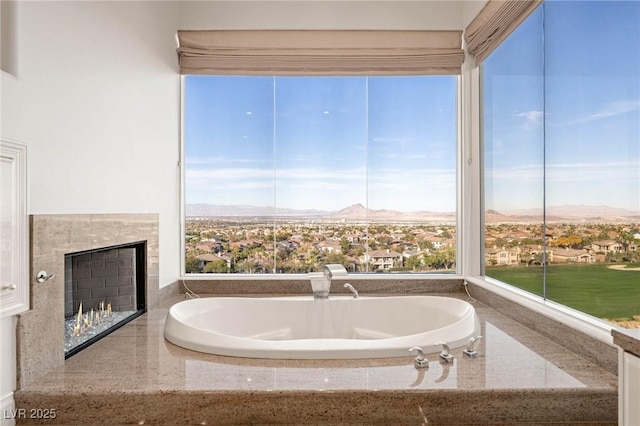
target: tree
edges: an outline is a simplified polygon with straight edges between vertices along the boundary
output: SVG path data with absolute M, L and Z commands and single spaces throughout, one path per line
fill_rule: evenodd
M 409 268 L 414 271 L 417 269 L 422 266 L 422 256 L 420 255 L 412 255 L 407 259 L 406 263 L 406 267 Z
M 440 237 L 447 239 L 453 238 L 449 230 L 446 229 L 441 232 Z
M 291 273 L 308 272 L 305 270 L 306 264 L 302 261 L 296 258 L 291 258 L 278 265 L 278 268 L 287 273 Z
M 434 248 L 434 246 L 432 242 L 427 240 L 423 240 L 418 243 L 420 250 L 433 250 Z
M 533 259 L 531 263 L 539 265 L 543 265 L 543 260 L 548 266 L 549 262 L 548 257 L 548 252 L 546 255 L 542 252 L 538 252 L 538 253 L 533 254 Z
M 430 267 L 434 269 L 443 269 L 447 270 L 455 265 L 455 250 L 450 248 L 438 251 L 425 257 L 425 263 Z
M 188 273 L 198 273 L 199 271 L 199 262 L 197 258 L 193 256 L 188 256 L 185 261 L 185 272 Z
M 527 267 L 531 264 L 534 258 L 532 254 L 530 253 L 522 253 L 520 256 L 520 261 L 521 263 L 525 263 Z M 494 260 L 497 264 L 497 260 L 496 262 L 495 259 L 491 259 Z
M 248 250 L 243 250 L 238 247 L 233 247 L 231 251 L 231 254 L 235 262 L 239 262 L 245 260 L 248 256 Z
M 235 272 L 246 273 L 253 273 L 259 270 L 260 266 L 258 262 L 252 259 L 250 260 L 244 260 L 240 262 L 235 264 L 234 267 Z
M 389 235 L 385 234 L 383 234 L 376 237 L 376 242 L 381 246 L 384 248 L 390 248 L 392 240 L 394 239 Z
M 229 269 L 226 261 L 222 259 L 216 259 L 216 260 L 209 262 L 204 266 L 203 271 L 206 273 L 225 273 L 229 272 Z
M 326 264 L 341 264 L 347 268 L 348 268 L 348 259 L 344 254 L 340 253 L 330 253 L 325 257 L 324 262 Z
M 556 242 L 556 245 L 560 247 L 566 247 L 577 248 L 581 245 L 583 241 L 582 238 L 576 235 L 571 235 L 567 236 L 563 236 L 558 238 Z
M 343 254 L 347 254 L 351 249 L 351 243 L 344 237 L 342 237 L 340 241 L 340 244 L 341 250 Z
M 276 241 L 286 241 L 290 239 L 292 235 L 291 232 L 283 230 L 279 230 L 276 235 Z

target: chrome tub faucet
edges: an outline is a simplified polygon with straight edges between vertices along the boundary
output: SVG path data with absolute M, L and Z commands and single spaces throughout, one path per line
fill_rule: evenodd
M 315 272 L 307 273 L 311 283 L 314 299 L 328 299 L 331 285 L 332 278 L 336 276 L 347 276 L 348 274 L 343 265 L 337 264 L 328 264 L 323 267 L 323 272 Z

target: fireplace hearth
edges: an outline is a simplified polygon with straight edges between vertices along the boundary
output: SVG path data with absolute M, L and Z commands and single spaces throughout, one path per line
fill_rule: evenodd
M 136 242 L 123 245 L 99 248 L 65 255 L 65 313 L 64 325 L 65 341 L 64 348 L 65 358 L 72 356 L 145 312 L 145 285 L 146 246 L 144 242 Z

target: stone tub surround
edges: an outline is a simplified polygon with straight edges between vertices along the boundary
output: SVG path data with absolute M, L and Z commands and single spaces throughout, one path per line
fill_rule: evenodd
M 612 334 L 614 343 L 625 351 L 633 354 L 636 356 L 640 357 L 640 329 L 629 329 L 617 328 L 612 330 Z
M 469 282 L 468 287 L 471 296 L 529 328 L 538 332 L 558 344 L 586 358 L 600 367 L 617 375 L 618 359 L 618 351 L 617 347 L 580 332 L 569 326 L 562 323 L 555 319 L 534 311 L 484 288 Z
M 30 215 L 30 273 L 31 309 L 18 316 L 17 331 L 17 385 L 19 389 L 27 386 L 49 371 L 64 364 L 64 322 L 65 254 L 142 241 L 146 241 L 147 260 L 146 265 L 146 309 L 158 306 L 159 273 L 158 244 L 159 219 L 157 214 L 54 214 L 52 215 Z M 43 283 L 36 282 L 36 275 L 41 269 L 56 276 Z
M 211 279 L 205 276 L 192 277 L 188 276 L 179 281 L 179 291 L 182 295 L 186 291 L 184 284 L 195 293 L 221 296 L 226 295 L 313 295 L 309 278 L 288 278 L 280 276 L 262 275 L 255 278 L 246 278 L 242 280 L 221 278 Z M 391 295 L 437 293 L 450 293 L 463 292 L 463 281 L 459 276 L 443 277 L 421 276 L 396 278 L 390 279 L 388 275 L 376 275 L 360 276 L 356 274 L 348 277 L 333 278 L 331 285 L 330 294 L 338 294 L 347 295 L 352 293 L 343 287 L 346 282 L 352 284 L 360 294 L 380 294 Z
M 422 373 L 413 367 L 413 357 L 369 360 L 264 360 L 217 356 L 190 351 L 168 343 L 163 336 L 165 319 L 169 306 L 184 299 L 184 295 L 174 296 L 73 357 L 15 394 L 16 408 L 56 408 L 56 419 L 19 419 L 17 424 L 142 424 L 153 425 L 194 424 L 423 424 L 538 424 L 542 423 L 615 425 L 617 420 L 617 376 L 480 302 L 471 300 L 462 292 L 441 295 L 465 299 L 475 306 L 481 322 L 483 338 L 478 347 L 480 357 L 473 359 L 463 357 L 461 349 L 452 351 L 456 359 L 450 367 L 440 363 L 437 354 L 427 355 L 431 367 Z
M 560 345 L 585 357 L 613 374 L 617 374 L 618 355 L 617 348 L 580 332 L 553 319 L 536 312 L 470 282 L 468 288 L 471 296 L 505 315 L 542 334 Z M 355 275 L 347 278 L 337 278 L 332 281 L 330 294 L 350 295 L 350 291 L 344 288 L 343 283 L 350 282 L 361 295 L 392 295 L 432 293 L 464 293 L 463 279 L 458 276 L 422 276 L 408 277 L 392 280 L 383 275 L 372 275 L 360 278 Z M 232 295 L 308 295 L 312 293 L 309 279 L 271 279 L 261 276 L 259 280 L 209 279 L 205 277 L 193 278 L 189 276 L 178 282 L 180 294 L 186 293 L 184 282 L 193 293 L 219 296 Z
M 181 285 L 179 281 L 175 281 L 175 282 L 160 288 L 158 292 L 158 303 L 162 303 L 180 294 L 180 289 Z

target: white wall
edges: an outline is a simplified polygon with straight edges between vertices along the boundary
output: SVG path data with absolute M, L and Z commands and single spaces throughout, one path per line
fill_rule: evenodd
M 462 19 L 461 23 L 462 25 L 461 29 L 466 28 L 483 8 L 487 4 L 488 0 L 472 0 L 463 2 L 462 9 Z
M 406 29 L 462 30 L 487 0 L 453 1 L 357 1 L 165 1 L 115 2 L 87 1 L 1 2 L 2 36 L 2 57 L 0 136 L 25 143 L 29 148 L 29 214 L 151 212 L 160 214 L 160 287 L 173 283 L 180 274 L 179 177 L 178 173 L 180 113 L 175 33 L 177 29 Z M 15 382 L 15 317 L 0 322 L 1 345 L 0 358 L 0 398 L 13 390 Z
M 14 49 L 13 75 L 2 73 L 1 136 L 26 143 L 29 148 L 29 214 L 151 212 L 160 214 L 160 287 L 176 280 L 179 270 L 179 220 L 177 163 L 179 158 L 179 95 L 180 81 L 177 71 L 175 33 L 177 26 L 178 4 L 173 2 L 17 2 L 14 13 L 13 40 L 9 48 Z
M 484 3 L 485 0 L 457 1 L 446 0 L 404 1 L 351 1 L 183 1 L 180 5 L 180 29 L 186 30 L 211 29 L 347 29 L 414 30 L 461 30 L 465 3 Z
M 160 287 L 173 283 L 180 273 L 179 184 L 177 164 L 179 156 L 179 80 L 175 47 L 176 29 L 230 28 L 249 29 L 462 29 L 471 12 L 486 1 L 363 1 L 262 1 L 104 2 L 96 1 L 74 2 L 18 2 L 9 10 L 10 38 L 2 40 L 4 59 L 10 58 L 9 73 L 2 73 L 0 136 L 29 144 L 30 214 L 71 213 L 160 212 Z

